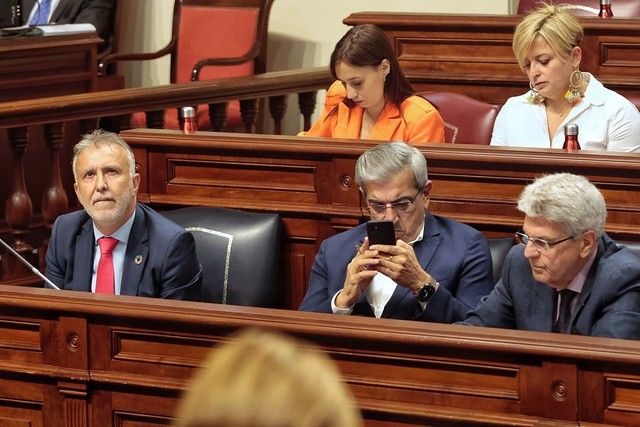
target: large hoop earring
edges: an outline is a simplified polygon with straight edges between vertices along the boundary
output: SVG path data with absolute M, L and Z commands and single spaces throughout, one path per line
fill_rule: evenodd
M 530 104 L 540 104 L 544 102 L 546 98 L 542 95 L 536 90 L 531 82 L 529 82 L 530 91 L 526 101 Z
M 574 70 L 570 76 L 569 83 L 569 87 L 564 96 L 567 101 L 572 104 L 576 104 L 578 102 L 584 97 L 584 93 L 582 89 L 583 84 L 585 80 L 584 74 L 578 70 Z

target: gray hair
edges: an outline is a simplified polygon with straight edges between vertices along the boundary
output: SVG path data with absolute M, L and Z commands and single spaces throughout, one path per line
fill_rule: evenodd
M 562 224 L 568 234 L 573 236 L 578 235 L 593 228 L 599 238 L 603 234 L 607 213 L 604 197 L 598 189 L 583 176 L 566 173 L 557 173 L 539 177 L 524 189 L 519 198 L 517 208 L 526 215 L 530 217 L 541 217 L 550 221 Z
M 364 190 L 363 185 L 369 182 L 384 182 L 389 180 L 395 175 L 409 168 L 412 172 L 417 189 L 423 189 L 427 183 L 428 179 L 427 170 L 427 164 L 424 156 L 418 149 L 403 142 L 391 142 L 378 145 L 363 153 L 358 159 L 356 163 L 355 180 L 357 185 Z
M 126 151 L 129 167 L 129 172 L 132 177 L 135 173 L 135 158 L 132 150 L 126 142 L 116 134 L 112 132 L 108 132 L 100 129 L 96 129 L 92 133 L 83 135 L 82 140 L 76 144 L 73 148 L 72 171 L 73 169 L 74 179 L 76 179 L 76 165 L 77 159 L 81 152 L 90 146 L 98 147 L 102 145 L 117 145 L 121 147 Z

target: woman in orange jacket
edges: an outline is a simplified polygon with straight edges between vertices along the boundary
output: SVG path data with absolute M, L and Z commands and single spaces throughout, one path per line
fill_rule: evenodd
M 444 123 L 438 111 L 425 99 L 416 95 L 408 80 L 403 73 L 386 36 L 383 31 L 374 25 L 366 24 L 353 27 L 338 42 L 331 56 L 330 69 L 337 81 L 332 84 L 326 95 L 324 109 L 320 117 L 308 131 L 299 133 L 303 136 L 309 136 L 390 141 L 402 141 L 413 144 L 444 142 Z

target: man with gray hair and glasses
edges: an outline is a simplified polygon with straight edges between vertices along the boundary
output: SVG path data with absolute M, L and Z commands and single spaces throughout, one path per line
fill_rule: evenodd
M 463 323 L 471 325 L 584 335 L 636 339 L 640 338 L 640 260 L 626 248 L 619 246 L 604 233 L 606 206 L 601 192 L 584 177 L 567 173 L 559 173 L 540 177 L 525 188 L 518 201 L 518 209 L 525 214 L 523 229 L 515 234 L 519 244 L 507 254 L 501 278 L 490 295 L 483 299 L 476 309 L 469 313 Z
M 368 244 L 365 224 L 331 237 L 322 243 L 313 265 L 307 292 L 299 310 L 351 315 L 418 320 L 449 323 L 463 319 L 466 312 L 475 307 L 482 296 L 487 295 L 493 287 L 491 254 L 486 240 L 477 230 L 458 222 L 431 214 L 428 209 L 432 183 L 428 180 L 426 160 L 420 150 L 403 142 L 380 144 L 361 155 L 356 164 L 356 180 L 368 212 L 372 219 L 393 221 L 396 245 Z

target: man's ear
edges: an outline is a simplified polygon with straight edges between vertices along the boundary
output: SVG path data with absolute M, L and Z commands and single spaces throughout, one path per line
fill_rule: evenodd
M 598 239 L 595 230 L 588 230 L 581 235 L 583 246 L 580 252 L 581 257 L 585 258 L 591 255 L 593 249 L 598 243 Z
M 428 180 L 424 187 L 423 192 L 424 196 L 426 197 L 430 197 L 430 195 L 432 188 L 432 181 Z
M 141 179 L 139 174 L 137 173 L 135 173 L 133 177 L 134 194 L 135 193 L 137 193 Z

